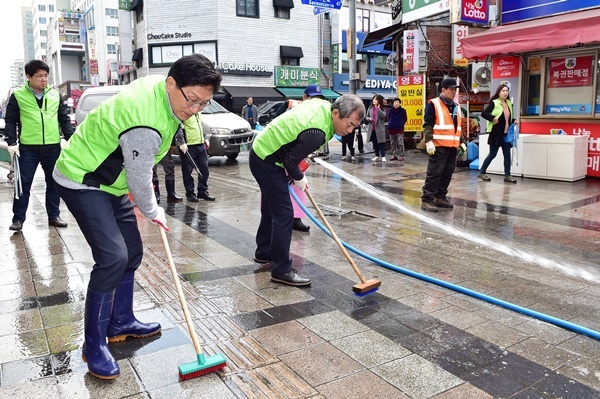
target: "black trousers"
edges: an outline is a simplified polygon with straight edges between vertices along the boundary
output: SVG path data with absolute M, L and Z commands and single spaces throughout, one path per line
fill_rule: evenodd
M 207 184 L 209 175 L 208 156 L 206 149 L 205 144 L 199 144 L 195 145 L 188 145 L 188 151 L 203 177 L 198 176 L 197 192 L 199 196 L 204 193 L 209 189 Z M 193 174 L 195 171 L 191 162 L 187 154 L 180 153 L 183 182 L 187 197 L 195 193 L 194 180 Z
M 356 135 L 357 141 L 357 146 L 360 153 L 363 153 L 364 151 L 364 146 L 362 132 L 360 127 L 354 130 L 354 134 Z
M 423 193 L 421 197 L 423 202 L 433 202 L 435 198 L 445 199 L 448 192 L 448 188 L 456 165 L 457 148 L 449 147 L 436 147 L 435 153 L 429 156 L 426 179 L 422 191 Z
M 346 156 L 346 147 L 347 147 L 349 151 L 351 156 L 355 155 L 354 147 L 355 129 L 352 133 L 345 136 L 342 136 L 342 156 Z
M 294 215 L 288 187 L 288 179 L 284 168 L 264 161 L 251 150 L 249 157 L 249 164 L 251 172 L 259 185 L 261 192 L 261 218 L 256 237 L 257 248 L 254 255 L 258 258 L 272 260 L 272 274 L 281 275 L 288 273 L 292 267 L 292 262 L 290 258 L 290 248 Z
M 56 188 L 59 194 L 76 220 L 85 238 L 91 249 L 93 257 L 95 263 L 92 270 L 88 288 L 96 292 L 106 293 L 114 290 L 121 281 L 124 273 L 135 271 L 141 263 L 143 254 L 143 246 L 133 206 L 127 195 L 115 196 L 100 190 L 73 190 L 56 184 Z

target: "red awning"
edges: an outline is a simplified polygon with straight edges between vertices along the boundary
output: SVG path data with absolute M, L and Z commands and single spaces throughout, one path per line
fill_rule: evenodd
M 521 53 L 572 46 L 579 43 L 588 44 L 600 42 L 600 9 L 565 14 L 529 21 L 496 27 L 481 33 L 461 39 L 463 57 L 471 59 L 475 58 L 480 59 L 499 54 Z

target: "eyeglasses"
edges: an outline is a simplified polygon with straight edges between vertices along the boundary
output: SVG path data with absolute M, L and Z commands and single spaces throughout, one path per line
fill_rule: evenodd
M 48 79 L 49 74 L 36 74 L 32 76 L 38 79 Z
M 196 107 L 200 108 L 204 108 L 209 105 L 210 105 L 211 101 L 212 100 L 204 101 L 198 101 L 190 100 L 180 86 L 179 88 L 183 96 L 186 101 L 186 105 L 190 108 L 196 108 Z

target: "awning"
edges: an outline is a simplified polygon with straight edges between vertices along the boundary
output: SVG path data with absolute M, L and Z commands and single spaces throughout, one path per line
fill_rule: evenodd
M 139 7 L 143 6 L 143 0 L 132 0 L 130 4 L 130 10 L 132 11 Z
M 136 62 L 138 67 L 140 67 L 142 66 L 143 56 L 143 48 L 139 48 L 135 50 L 132 56 L 132 61 L 134 61 Z
M 294 4 L 293 0 L 273 0 L 273 6 L 276 7 L 288 8 L 289 9 L 294 8 Z
M 276 90 L 280 92 L 285 97 L 290 99 L 294 99 L 298 98 L 299 99 L 303 98 L 305 88 L 276 88 Z M 340 94 L 330 89 L 322 88 L 322 93 L 325 98 L 330 99 L 337 99 L 340 95 Z
M 580 43 L 589 44 L 600 42 L 600 12 L 596 9 L 586 11 L 569 13 L 541 19 L 517 23 L 493 28 L 488 31 L 461 39 L 462 53 L 465 58 L 471 58 L 484 59 L 491 55 L 502 54 L 521 53 L 560 48 L 576 45 Z
M 368 33 L 363 43 L 361 48 L 367 47 L 371 45 L 382 44 L 393 40 L 396 35 L 404 30 L 404 25 L 398 23 L 385 28 L 381 29 Z
M 278 91 L 271 87 L 263 87 L 241 86 L 222 86 L 222 89 L 226 90 L 232 97 L 240 97 L 245 99 L 248 97 L 273 98 L 278 99 L 284 97 Z
M 303 58 L 303 52 L 301 47 L 289 46 L 280 46 L 280 57 L 285 58 Z

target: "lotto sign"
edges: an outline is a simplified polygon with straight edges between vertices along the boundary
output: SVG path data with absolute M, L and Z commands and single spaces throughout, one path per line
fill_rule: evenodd
M 398 76 L 397 90 L 398 96 L 402 102 L 402 107 L 406 109 L 407 115 L 407 122 L 405 125 L 405 131 L 423 131 L 425 100 L 425 75 L 415 75 L 411 76 Z
M 549 60 L 548 88 L 592 86 L 593 60 L 594 56 L 582 56 L 578 57 L 553 58 Z

